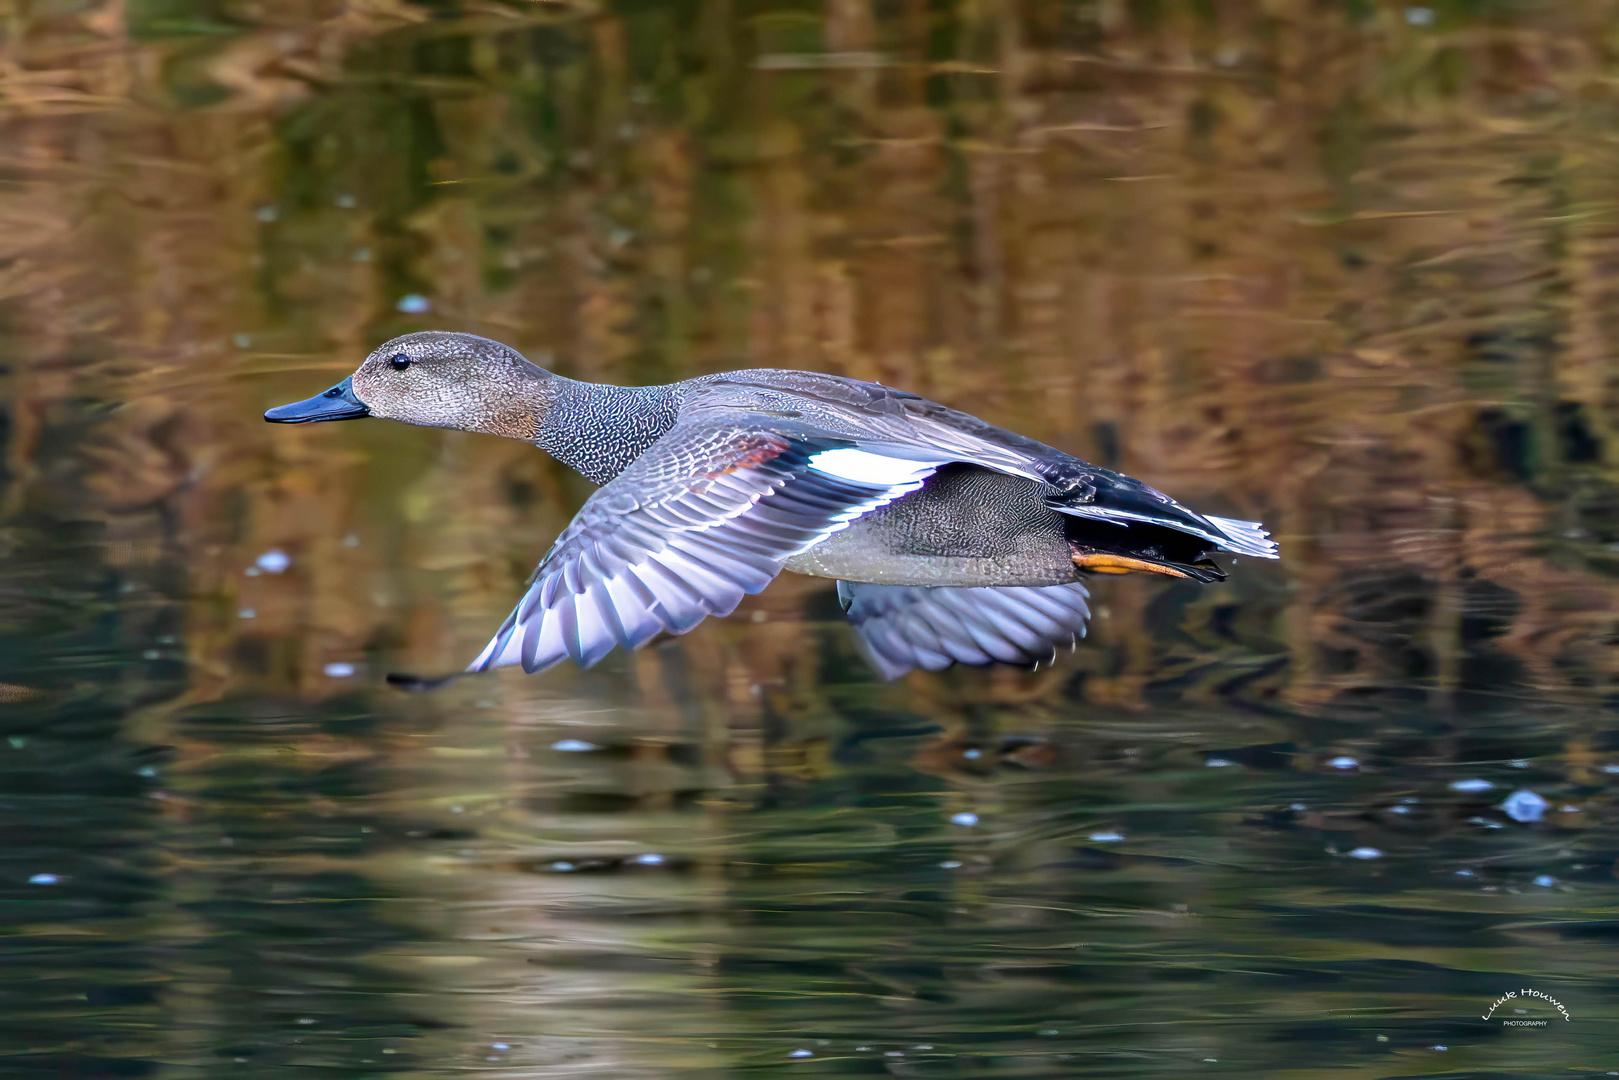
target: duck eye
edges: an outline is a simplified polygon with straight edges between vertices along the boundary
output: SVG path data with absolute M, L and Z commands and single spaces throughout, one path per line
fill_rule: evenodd
M 394 355 L 390 360 L 390 363 L 395 370 L 402 371 L 406 370 L 412 363 L 411 358 L 402 353 Z

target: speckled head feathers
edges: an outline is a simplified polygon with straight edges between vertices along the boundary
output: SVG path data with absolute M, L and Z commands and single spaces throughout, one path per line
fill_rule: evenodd
M 555 378 L 500 342 L 465 333 L 430 331 L 409 334 L 390 340 L 373 351 L 352 375 L 352 393 L 370 410 L 370 415 L 423 426 L 454 428 L 528 440 L 534 438 L 549 399 L 546 386 Z

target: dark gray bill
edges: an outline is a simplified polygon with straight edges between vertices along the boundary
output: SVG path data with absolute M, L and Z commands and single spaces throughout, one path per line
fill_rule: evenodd
M 369 408 L 354 395 L 351 376 L 317 397 L 269 409 L 264 415 L 266 421 L 278 423 L 300 423 L 354 419 L 369 416 Z

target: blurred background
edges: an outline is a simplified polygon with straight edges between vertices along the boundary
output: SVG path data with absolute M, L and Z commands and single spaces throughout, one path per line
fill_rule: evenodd
M 25 1078 L 530 1077 L 1612 1076 L 1618 1067 L 1619 655 L 1619 12 L 1613 2 L 1314 0 L 0 0 L 0 1069 Z M 523 444 L 383 423 L 269 427 L 262 409 L 324 390 L 388 336 L 425 327 L 480 332 L 572 377 L 640 385 L 744 366 L 802 367 L 886 382 L 953 404 L 1154 484 L 1204 511 L 1265 520 L 1283 545 L 1280 564 L 1238 561 L 1220 586 L 1099 578 L 1090 637 L 1049 671 L 962 670 L 882 684 L 859 659 L 827 583 L 787 575 L 729 619 L 593 669 L 479 677 L 418 697 L 382 686 L 384 672 L 455 670 L 483 645 L 590 486 Z

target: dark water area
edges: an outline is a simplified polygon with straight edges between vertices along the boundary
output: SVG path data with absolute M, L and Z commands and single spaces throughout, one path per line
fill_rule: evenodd
M 0 1067 L 4 1078 L 942 1076 L 1619 1076 L 1619 366 L 1619 72 L 1613 3 L 930 3 L 27 0 L 0 7 Z M 1229 559 L 1223 584 L 1098 578 L 1090 636 L 1049 670 L 960 670 L 882 683 L 861 660 L 827 582 L 786 575 L 727 619 L 594 668 L 468 678 L 432 695 L 395 692 L 384 673 L 454 671 L 478 652 L 590 485 L 523 444 L 380 422 L 272 428 L 261 410 L 320 391 L 389 335 L 426 327 L 478 331 L 574 377 L 638 385 L 753 365 L 827 370 L 915 390 L 1139 477 L 1208 512 L 1265 520 L 1283 547 L 1279 564 Z

